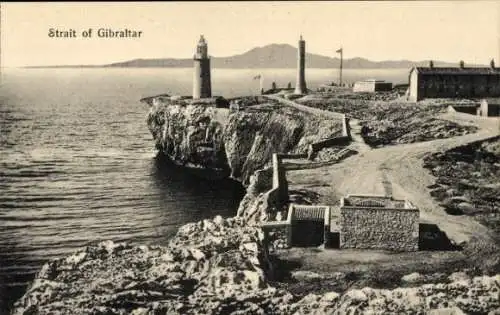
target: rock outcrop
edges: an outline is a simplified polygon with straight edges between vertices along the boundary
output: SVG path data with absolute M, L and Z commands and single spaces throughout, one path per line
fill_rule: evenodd
M 428 187 L 433 198 L 438 200 L 448 214 L 455 215 L 464 215 L 472 217 L 490 229 L 495 243 L 487 244 L 473 239 L 465 245 L 464 252 L 473 260 L 471 265 L 475 265 L 484 272 L 500 272 L 500 258 L 498 254 L 500 250 L 500 185 L 499 181 L 500 175 L 500 135 L 493 138 L 458 147 L 444 152 L 439 152 L 427 155 L 424 159 L 424 167 L 430 170 L 432 174 L 436 179 L 435 183 Z M 481 257 L 481 261 L 476 261 L 477 257 Z
M 224 219 L 218 216 L 213 219 L 187 224 L 181 227 L 166 247 L 154 246 L 143 246 L 133 247 L 124 243 L 105 242 L 89 247 L 68 257 L 52 261 L 44 265 L 36 279 L 23 298 L 15 304 L 14 314 L 228 314 L 235 310 L 245 313 L 260 309 L 267 312 L 272 305 L 268 298 L 278 294 L 278 290 L 273 288 L 266 282 L 267 274 L 272 273 L 267 255 L 262 232 L 258 227 L 249 225 L 241 218 Z
M 436 178 L 435 184 L 431 186 L 431 195 L 442 203 L 448 213 L 456 215 L 464 214 L 481 218 L 481 222 L 500 235 L 500 185 L 499 181 L 500 173 L 500 136 L 495 138 L 455 148 L 446 152 L 440 152 L 427 155 L 424 159 L 424 167 L 429 169 Z
M 167 100 L 159 100 L 150 103 L 151 108 L 147 120 L 149 129 L 154 138 L 157 148 L 172 160 L 182 165 L 210 170 L 218 170 L 221 174 L 230 176 L 247 184 L 250 176 L 254 171 L 263 168 L 270 160 L 272 153 L 300 152 L 305 153 L 309 144 L 319 140 L 332 137 L 341 132 L 341 121 L 316 117 L 291 108 L 269 103 L 257 98 L 251 103 L 246 99 L 244 109 L 236 111 L 204 105 L 193 105 L 187 102 Z
M 497 314 L 500 304 L 499 294 L 500 286 L 500 276 L 491 277 L 483 276 L 484 277 L 466 278 L 448 283 L 426 284 L 418 287 L 398 288 L 393 290 L 377 289 L 366 287 L 362 289 L 351 290 L 341 295 L 334 292 L 319 295 L 310 293 L 298 301 L 282 308 L 283 314 L 427 314 L 431 312 L 438 314 Z M 456 313 L 448 312 L 454 309 Z

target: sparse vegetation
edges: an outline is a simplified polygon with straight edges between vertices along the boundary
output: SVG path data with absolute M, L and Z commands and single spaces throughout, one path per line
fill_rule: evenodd
M 348 117 L 358 119 L 363 128 L 365 142 L 373 147 L 403 143 L 411 143 L 451 137 L 476 132 L 477 128 L 473 126 L 463 126 L 453 122 L 437 118 L 439 114 L 444 113 L 450 102 L 437 101 L 417 104 L 398 101 L 398 92 L 364 93 L 349 93 L 345 92 L 333 96 L 327 94 L 317 97 L 304 98 L 298 101 L 304 105 L 337 112 L 345 113 Z

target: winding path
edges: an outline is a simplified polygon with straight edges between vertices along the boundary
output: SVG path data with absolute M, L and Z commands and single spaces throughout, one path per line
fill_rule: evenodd
M 274 95 L 263 95 L 265 98 L 276 101 L 284 105 L 290 106 L 295 108 L 301 111 L 307 112 L 318 116 L 323 116 L 335 119 L 340 119 L 344 117 L 344 115 L 345 114 L 336 112 L 321 110 L 323 109 L 314 108 L 300 104 L 297 103 L 291 100 L 285 99 L 285 98 Z

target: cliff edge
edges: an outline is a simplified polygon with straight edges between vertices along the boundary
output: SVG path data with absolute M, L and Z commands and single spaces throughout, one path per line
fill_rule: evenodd
M 176 100 L 170 97 L 157 97 L 149 100 L 150 110 L 147 119 L 148 127 L 155 141 L 156 148 L 177 164 L 191 169 L 206 170 L 210 176 L 221 177 L 230 176 L 246 185 L 254 171 L 262 168 L 270 161 L 272 153 L 305 153 L 310 143 L 338 135 L 342 128 L 340 120 L 320 118 L 260 97 L 250 97 L 237 99 L 243 104 L 238 111 L 209 104 L 194 103 L 189 100 Z

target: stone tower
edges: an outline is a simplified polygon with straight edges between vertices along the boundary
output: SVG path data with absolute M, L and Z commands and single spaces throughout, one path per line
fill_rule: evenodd
M 305 42 L 302 37 L 301 35 L 298 44 L 298 50 L 297 77 L 295 90 L 294 94 L 306 94 L 307 91 L 305 77 Z
M 207 98 L 212 96 L 211 93 L 211 83 L 210 64 L 210 60 L 208 56 L 208 46 L 202 34 L 199 41 L 197 45 L 196 52 L 194 56 L 194 66 L 193 89 L 193 99 Z

